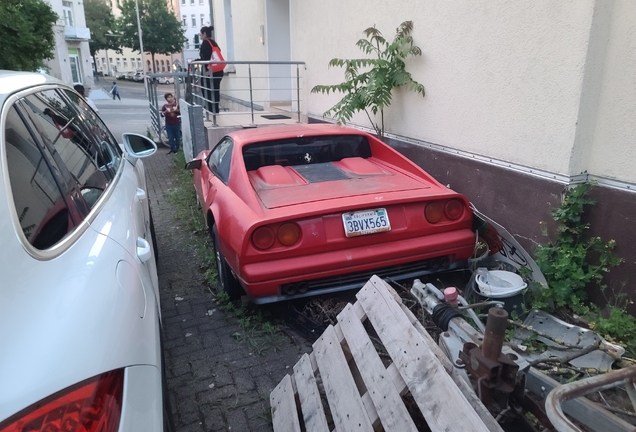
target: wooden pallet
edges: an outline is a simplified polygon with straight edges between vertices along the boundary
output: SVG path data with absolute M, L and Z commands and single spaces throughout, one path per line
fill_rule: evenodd
M 405 405 L 403 396 L 409 393 L 429 427 L 433 431 L 502 431 L 499 426 L 476 396 L 470 387 L 454 370 L 452 365 L 420 323 L 402 303 L 396 292 L 377 276 L 373 276 L 358 293 L 356 303 L 347 305 L 338 316 L 338 324 L 327 328 L 314 345 L 311 355 L 305 354 L 293 368 L 293 375 L 286 375 L 270 395 L 274 432 L 326 431 L 417 431 L 416 423 Z M 363 323 L 370 322 L 391 359 L 390 365 L 385 367 Z M 325 398 L 327 407 L 322 403 Z

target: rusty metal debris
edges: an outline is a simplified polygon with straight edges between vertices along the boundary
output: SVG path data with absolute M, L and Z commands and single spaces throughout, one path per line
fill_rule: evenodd
M 573 382 L 568 384 L 561 385 L 552 390 L 547 397 L 545 406 L 547 416 L 554 427 L 561 432 L 582 432 L 584 431 L 580 428 L 565 415 L 562 408 L 562 404 L 571 399 L 586 395 L 593 392 L 601 391 L 624 385 L 634 407 L 636 411 L 636 366 L 632 366 L 627 368 Z

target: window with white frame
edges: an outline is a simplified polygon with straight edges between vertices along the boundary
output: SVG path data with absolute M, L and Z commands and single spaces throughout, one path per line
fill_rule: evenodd
M 199 49 L 200 46 L 200 42 L 199 35 L 195 35 L 194 38 L 194 47 L 195 49 Z
M 196 27 L 196 17 L 193 13 L 193 15 L 191 15 L 191 21 L 192 27 Z
M 187 26 L 187 17 L 186 15 L 182 15 L 182 26 Z
M 204 14 L 200 14 L 200 21 L 202 27 L 204 24 L 205 16 Z
M 190 5 L 194 5 L 195 4 L 195 0 L 190 0 Z
M 63 4 L 63 8 L 64 20 L 66 26 L 73 27 L 74 25 L 72 3 L 68 1 L 63 1 L 62 4 Z
M 181 4 L 184 5 L 186 4 L 186 0 L 181 0 Z
M 123 58 L 123 66 L 126 70 L 128 66 L 127 58 Z

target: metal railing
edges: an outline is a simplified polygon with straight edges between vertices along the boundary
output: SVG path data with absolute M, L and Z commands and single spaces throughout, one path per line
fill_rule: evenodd
M 303 77 L 302 73 L 305 69 L 305 62 L 231 61 L 220 62 L 210 61 L 196 61 L 190 63 L 186 81 L 186 102 L 201 105 L 214 126 L 218 126 L 217 117 L 228 117 L 227 123 L 232 124 L 231 116 L 244 116 L 249 112 L 252 126 L 256 124 L 255 112 L 259 112 L 263 116 L 270 119 L 285 118 L 292 119 L 284 114 L 296 115 L 298 122 L 301 122 L 301 94 Z M 226 64 L 218 93 L 214 91 L 214 79 L 205 67 L 212 64 Z M 237 120 L 234 124 L 242 123 Z

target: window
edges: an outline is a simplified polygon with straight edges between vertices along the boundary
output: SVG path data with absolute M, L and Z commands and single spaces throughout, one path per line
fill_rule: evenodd
M 117 68 L 120 68 L 121 66 L 121 62 L 120 58 L 116 58 L 116 62 Z
M 372 156 L 370 147 L 366 137 L 357 135 L 341 136 L 324 136 L 286 139 L 255 144 L 243 147 L 243 157 L 245 165 L 247 171 L 252 171 L 264 166 L 276 165 L 287 166 L 299 166 L 309 164 L 323 164 L 353 157 L 368 158 Z
M 124 69 L 127 69 L 128 65 L 127 60 L 127 58 L 123 58 L 123 65 Z
M 187 26 L 187 17 L 188 16 L 184 15 L 182 17 L 182 24 L 183 26 Z
M 72 3 L 67 1 L 63 1 L 63 8 L 64 24 L 67 26 L 73 27 L 74 25 Z
M 73 83 L 77 84 L 82 82 L 82 78 L 81 65 L 79 53 L 78 49 L 69 48 L 68 51 L 69 57 L 69 61 Z
M 233 143 L 231 139 L 227 138 L 218 144 L 212 152 L 211 152 L 207 162 L 210 169 L 221 181 L 227 184 L 229 177 L 230 166 Z
M 193 15 L 191 15 L 192 25 L 192 27 L 196 27 L 196 17 L 193 13 Z
M 204 24 L 204 19 L 205 15 L 204 14 L 200 14 L 200 22 L 202 27 Z
M 39 147 L 34 140 L 23 120 L 14 106 L 8 112 L 5 129 L 7 165 L 14 203 L 21 230 L 27 241 L 37 249 L 47 249 L 53 246 L 63 239 L 73 228 L 77 222 L 67 207 L 67 200 L 61 192 L 60 187 L 44 157 Z
M 199 35 L 195 35 L 194 38 L 194 45 L 195 49 L 199 49 L 200 45 L 200 40 Z
M 199 0 L 199 4 L 202 5 L 204 4 L 204 0 Z
M 195 4 L 195 0 L 190 0 L 190 5 L 194 5 Z
M 21 230 L 28 242 L 37 249 L 48 249 L 63 240 L 88 214 L 115 176 L 121 163 L 122 153 L 117 143 L 98 117 L 88 106 L 83 98 L 72 92 L 51 89 L 27 96 L 21 99 L 10 109 L 7 117 L 5 134 L 9 176 Z
M 181 0 L 181 4 L 184 5 L 186 4 L 186 0 Z

